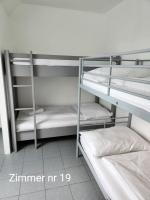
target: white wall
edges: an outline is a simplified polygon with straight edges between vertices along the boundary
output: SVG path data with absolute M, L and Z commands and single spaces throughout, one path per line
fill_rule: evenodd
M 5 22 L 4 24 L 5 20 L 5 15 L 3 7 L 2 7 L 0 3 L 0 23 L 2 28 L 0 30 L 0 49 L 4 48 L 3 47 L 4 35 L 4 30 L 3 32 L 5 24 Z M 1 118 L 0 120 L 0 129 L 1 127 Z
M 7 32 L 8 28 L 8 18 L 4 9 L 2 5 L 0 3 L 0 27 L 1 25 L 0 30 L 0 51 L 4 49 L 7 45 L 8 43 L 7 44 L 8 38 L 8 30 Z M 1 126 L 1 119 L 0 121 L 0 128 Z
M 125 1 L 114 8 L 109 12 L 105 16 L 105 23 L 107 24 L 106 39 L 105 44 L 105 49 L 107 52 L 118 51 L 126 51 L 139 49 L 148 48 L 150 47 L 150 20 L 149 22 L 150 16 L 150 1 L 148 0 L 125 0 Z
M 3 49 L 6 45 L 8 37 L 7 38 L 8 32 L 7 34 L 8 26 L 8 17 L 4 9 L 0 3 L 0 26 L 1 24 L 0 33 L 0 49 Z
M 9 137 L 8 120 L 7 112 L 6 101 L 5 92 L 4 83 L 2 67 L 1 58 L 0 59 L 0 113 L 2 128 L 3 137 L 4 147 L 4 152 L 7 154 L 11 153 L 10 152 L 10 144 Z M 9 39 L 8 35 L 9 31 L 9 20 L 7 15 L 4 9 L 0 3 L 0 26 L 1 24 L 0 31 L 0 50 L 2 50 L 9 47 Z
M 61 9 L 53 8 L 44 6 L 26 5 L 20 5 L 11 16 L 12 33 L 14 37 L 15 45 L 14 51 L 19 52 L 28 52 L 31 50 L 36 53 L 54 54 L 63 55 L 98 55 L 103 49 L 103 37 L 104 33 L 103 24 L 103 15 L 86 12 L 77 11 Z M 37 83 L 36 97 L 37 103 L 44 104 L 69 104 L 77 102 L 77 78 L 70 78 L 60 77 L 62 78 L 40 79 Z M 29 100 L 26 95 L 21 94 L 22 104 L 30 104 Z M 84 93 L 83 98 L 86 101 L 92 101 L 95 99 L 90 95 Z
M 57 54 L 78 55 L 92 55 L 99 54 L 103 49 L 103 26 L 103 15 L 86 12 L 77 11 L 61 9 L 48 7 L 44 6 L 26 5 L 22 5 L 17 8 L 11 17 L 13 32 L 14 30 L 14 38 L 16 42 L 15 50 L 21 52 L 19 51 L 24 51 L 28 52 L 32 49 L 35 53 Z

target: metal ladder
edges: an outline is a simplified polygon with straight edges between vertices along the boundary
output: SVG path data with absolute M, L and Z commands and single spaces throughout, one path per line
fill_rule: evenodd
M 5 57 L 6 69 L 8 81 L 9 96 L 10 104 L 10 109 L 11 115 L 10 113 L 11 123 L 11 127 L 13 143 L 13 147 L 15 152 L 17 152 L 18 148 L 17 141 L 16 120 L 16 113 L 19 111 L 25 111 L 32 110 L 33 112 L 34 133 L 34 137 L 35 149 L 37 149 L 38 145 L 37 139 L 37 135 L 36 118 L 36 112 L 35 95 L 34 76 L 34 64 L 32 52 L 30 52 L 29 57 L 29 59 L 22 60 L 24 59 L 18 60 L 11 60 L 10 57 L 9 51 L 5 51 Z M 31 72 L 31 76 L 28 77 L 31 77 L 31 84 L 27 85 L 23 85 L 13 84 L 13 80 L 12 73 L 13 62 L 29 62 L 29 65 L 26 66 L 29 67 Z M 16 88 L 31 88 L 32 90 L 32 106 L 34 107 L 28 108 L 21 108 L 15 107 L 15 105 L 14 92 Z

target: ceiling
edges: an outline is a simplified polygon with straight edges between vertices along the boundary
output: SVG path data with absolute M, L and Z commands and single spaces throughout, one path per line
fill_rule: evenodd
M 4 5 L 4 6 L 9 13 L 14 10 L 16 6 L 20 5 L 21 3 L 37 5 L 51 6 L 52 7 L 70 9 L 74 10 L 87 11 L 100 13 L 104 13 L 110 10 L 124 0 L 0 0 Z
M 75 10 L 88 11 L 95 12 L 104 13 L 108 11 L 114 7 L 118 4 L 124 0 L 21 0 L 22 2 L 31 4 L 44 5 L 53 7 L 62 8 L 71 9 Z

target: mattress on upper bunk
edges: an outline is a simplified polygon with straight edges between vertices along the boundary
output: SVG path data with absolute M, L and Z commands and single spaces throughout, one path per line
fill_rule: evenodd
M 92 89 L 100 92 L 106 94 L 108 93 L 108 86 L 107 88 L 108 81 L 109 80 L 104 77 L 101 77 L 100 74 L 100 69 L 95 69 L 97 70 L 92 70 L 84 74 L 83 79 L 83 85 L 88 87 Z M 136 96 L 133 94 L 129 94 L 126 92 L 120 91 L 116 89 L 110 89 L 110 96 L 119 99 L 123 101 L 134 105 L 146 110 L 146 111 L 150 111 L 150 101 L 141 97 Z M 135 92 L 135 93 L 144 95 L 150 97 L 150 84 L 139 83 L 135 82 L 128 81 L 116 79 L 112 79 L 111 84 L 113 86 L 117 87 L 121 89 L 127 90 L 131 92 Z M 140 76 L 139 74 L 137 74 L 134 76 L 131 72 L 130 76 L 126 73 L 120 72 L 119 76 L 124 76 L 131 78 L 135 78 L 138 80 L 143 80 L 150 81 L 150 76 L 148 73 L 146 77 L 146 73 L 141 74 L 141 76 L 142 77 L 137 77 Z M 106 86 L 105 86 L 101 84 L 106 84 Z M 118 75 L 117 73 L 114 75 Z M 98 71 L 99 73 L 96 72 Z
M 150 194 L 150 161 L 149 163 L 150 155 L 150 151 L 142 151 L 123 154 L 103 157 L 96 157 L 91 153 L 91 149 L 88 145 L 86 140 L 85 139 L 81 137 L 81 144 L 98 178 L 104 189 L 107 193 L 110 199 L 113 200 L 134 200 L 149 200 Z
M 37 129 L 44 129 L 60 127 L 74 126 L 77 125 L 77 106 L 73 105 L 75 106 L 50 106 L 37 109 L 36 114 L 36 119 Z M 109 112 L 109 111 L 98 104 L 94 103 L 84 103 L 81 112 L 81 124 L 97 124 L 106 122 L 110 122 L 111 120 L 112 113 Z M 17 132 L 28 131 L 33 130 L 34 128 L 33 117 L 33 113 L 28 111 L 21 111 L 23 112 L 19 112 L 19 114 L 17 118 L 16 125 Z

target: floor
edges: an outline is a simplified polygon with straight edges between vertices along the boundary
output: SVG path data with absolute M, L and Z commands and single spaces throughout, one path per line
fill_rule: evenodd
M 41 147 L 35 152 L 34 147 L 31 143 L 26 146 L 16 154 L 9 156 L 0 155 L 0 200 L 104 200 L 104 199 L 92 175 L 83 158 L 77 159 L 75 157 L 75 140 L 71 138 L 57 141 L 50 141 Z M 31 180 L 25 183 L 25 179 L 21 181 L 16 181 L 21 177 L 36 177 L 36 181 L 33 183 Z M 13 176 L 12 182 L 9 182 L 10 176 L 9 174 L 16 174 L 15 180 Z M 47 178 L 40 179 L 43 175 Z M 71 174 L 71 180 L 69 180 Z

